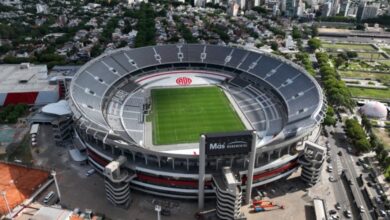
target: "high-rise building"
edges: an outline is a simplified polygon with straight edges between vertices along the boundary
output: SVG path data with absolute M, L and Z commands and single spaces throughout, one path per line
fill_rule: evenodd
M 280 8 L 281 12 L 286 12 L 286 0 L 281 0 L 280 3 Z
M 333 0 L 332 4 L 331 15 L 334 16 L 338 14 L 340 9 L 340 0 Z
M 205 0 L 194 0 L 194 5 L 197 7 L 205 7 Z
M 231 0 L 229 3 L 229 5 L 227 9 L 229 15 L 232 16 L 237 16 L 240 6 L 239 5 L 235 0 Z
M 321 15 L 326 17 L 330 16 L 332 7 L 332 2 L 328 1 L 329 2 L 325 2 L 321 7 Z
M 289 17 L 293 17 L 295 15 L 296 9 L 296 0 L 286 0 L 286 6 L 285 15 Z
M 285 46 L 287 49 L 292 50 L 295 48 L 295 44 L 293 40 L 291 35 L 288 35 L 285 41 Z
M 299 0 L 298 6 L 296 11 L 296 15 L 299 17 L 300 17 L 304 16 L 305 8 L 305 3 L 301 0 Z
M 370 18 L 376 17 L 378 15 L 378 11 L 380 6 L 380 4 L 376 3 L 369 4 L 366 2 L 365 2 L 358 7 L 357 15 L 356 15 L 358 20 L 364 20 Z
M 247 6 L 246 5 L 246 0 L 236 0 L 238 5 L 239 5 L 239 6 L 241 10 L 245 10 Z
M 21 3 L 21 1 L 19 0 L 0 0 L 0 3 L 4 5 L 11 6 L 17 5 Z
M 318 10 L 319 0 L 306 0 L 303 2 L 307 3 L 308 6 L 310 6 L 310 8 L 317 10 Z
M 46 14 L 48 13 L 48 6 L 44 4 L 36 4 L 36 10 L 39 15 L 39 13 Z
M 339 13 L 344 16 L 347 16 L 348 14 L 349 9 L 351 1 L 349 0 L 341 0 L 340 2 Z
M 279 6 L 280 5 L 276 4 L 273 6 L 273 16 L 279 16 L 280 15 L 280 11 Z

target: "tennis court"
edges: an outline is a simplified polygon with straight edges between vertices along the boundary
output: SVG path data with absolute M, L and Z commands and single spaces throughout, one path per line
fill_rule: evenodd
M 8 144 L 13 142 L 15 133 L 15 130 L 12 128 L 8 126 L 0 126 L 0 145 Z
M 49 173 L 45 171 L 37 169 L 29 168 L 27 167 L 0 162 L 0 191 L 6 192 L 6 197 L 8 201 L 10 208 L 12 209 L 30 197 L 49 177 Z M 8 213 L 7 207 L 4 199 L 1 196 L 0 201 L 0 214 L 4 214 Z

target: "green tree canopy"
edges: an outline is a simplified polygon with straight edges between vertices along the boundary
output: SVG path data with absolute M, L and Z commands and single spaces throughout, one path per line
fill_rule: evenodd
M 312 38 L 308 40 L 308 44 L 311 49 L 314 50 L 319 49 L 321 46 L 321 40 L 320 40 L 316 38 Z

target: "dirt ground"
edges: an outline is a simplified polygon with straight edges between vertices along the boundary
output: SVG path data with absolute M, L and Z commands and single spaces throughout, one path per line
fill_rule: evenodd
M 25 199 L 29 198 L 36 189 L 48 179 L 49 173 L 45 171 L 14 165 L 4 163 L 0 163 L 0 191 L 5 191 L 7 200 L 11 209 L 22 203 Z M 4 199 L 0 199 L 0 214 L 4 214 L 8 212 L 5 201 Z

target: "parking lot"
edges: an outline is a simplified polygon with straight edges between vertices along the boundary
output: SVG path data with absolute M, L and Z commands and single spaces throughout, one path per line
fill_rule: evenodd
M 253 207 L 250 205 L 243 206 L 243 210 L 248 220 L 267 219 L 299 220 L 315 220 L 314 209 L 312 205 L 312 200 L 314 195 L 309 188 L 306 187 L 306 186 L 300 178 L 300 171 L 292 174 L 287 180 L 283 180 L 275 182 L 266 186 L 260 187 L 256 190 L 254 190 L 254 195 L 259 194 L 255 192 L 257 191 L 263 193 L 267 196 L 260 199 L 272 202 L 277 205 L 283 206 L 283 209 L 276 209 L 269 211 L 254 213 L 253 211 Z

